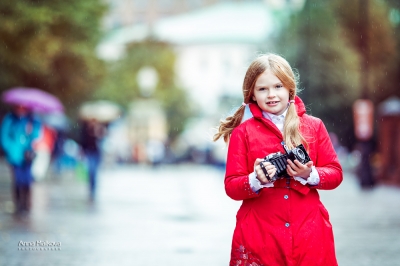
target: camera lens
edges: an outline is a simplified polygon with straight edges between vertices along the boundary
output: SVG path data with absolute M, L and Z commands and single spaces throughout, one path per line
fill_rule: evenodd
M 300 149 L 297 149 L 297 147 L 294 151 L 295 154 L 298 159 L 302 162 L 305 160 L 305 156 L 304 152 Z

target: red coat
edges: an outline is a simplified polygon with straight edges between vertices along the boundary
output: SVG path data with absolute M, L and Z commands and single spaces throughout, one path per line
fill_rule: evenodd
M 295 102 L 301 125 L 300 129 L 309 144 L 309 154 L 320 177 L 320 184 L 311 188 L 291 178 L 288 185 L 286 179 L 280 179 L 275 182 L 273 188 L 263 188 L 256 194 L 250 188 L 248 175 L 254 171 L 254 163 L 256 159 L 278 151 L 284 152 L 281 144 L 283 137 L 280 131 L 270 120 L 263 118 L 261 109 L 255 104 L 249 104 L 253 116 L 233 130 L 229 145 L 225 181 L 226 194 L 234 200 L 244 200 L 236 216 L 237 222 L 233 237 L 230 265 L 258 265 L 281 266 L 287 265 L 322 266 L 337 265 L 335 253 L 333 233 L 328 212 L 320 201 L 317 189 L 329 190 L 338 187 L 343 178 L 342 170 L 326 129 L 323 123 L 320 119 L 305 114 L 305 107 L 300 98 L 296 97 Z

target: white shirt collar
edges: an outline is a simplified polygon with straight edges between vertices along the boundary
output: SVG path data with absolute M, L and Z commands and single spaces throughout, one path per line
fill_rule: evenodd
M 288 108 L 286 108 L 286 110 L 280 115 L 274 115 L 274 114 L 263 111 L 263 116 L 267 119 L 268 119 L 274 123 L 275 125 L 279 130 L 279 131 L 283 132 L 284 126 L 285 117 L 287 113 Z
M 281 115 L 277 115 L 264 111 L 262 111 L 264 117 L 274 122 L 277 121 L 284 121 L 285 118 L 288 110 L 288 108 L 286 108 L 286 110 Z

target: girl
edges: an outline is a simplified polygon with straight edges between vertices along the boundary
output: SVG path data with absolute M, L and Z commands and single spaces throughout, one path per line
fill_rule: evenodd
M 305 114 L 305 107 L 301 99 L 296 95 L 297 87 L 297 77 L 286 60 L 276 54 L 268 54 L 257 57 L 250 65 L 245 76 L 243 86 L 244 102 L 234 115 L 221 122 L 218 131 L 214 137 L 215 141 L 222 137 L 229 144 L 225 180 L 226 194 L 234 200 L 244 200 L 237 214 L 237 221 L 233 236 L 230 265 L 272 265 L 281 266 L 285 265 L 324 266 L 337 265 L 332 228 L 327 211 L 319 199 L 318 189 L 330 190 L 339 186 L 343 179 L 342 170 L 326 129 L 323 123 L 320 119 Z M 287 172 L 290 177 L 271 181 L 276 172 L 275 166 L 262 160 L 265 156 L 278 152 L 285 153 L 282 144 L 282 140 L 290 150 L 302 143 L 306 148 L 312 161 L 303 164 L 296 160 L 287 160 Z M 244 121 L 243 116 L 246 107 L 250 109 L 252 117 Z

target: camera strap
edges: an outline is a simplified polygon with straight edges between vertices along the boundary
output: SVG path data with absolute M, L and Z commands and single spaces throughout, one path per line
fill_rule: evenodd
M 268 180 L 269 181 L 271 181 L 271 179 L 268 174 L 267 170 L 264 165 L 263 162 L 260 162 L 259 164 L 263 172 Z

